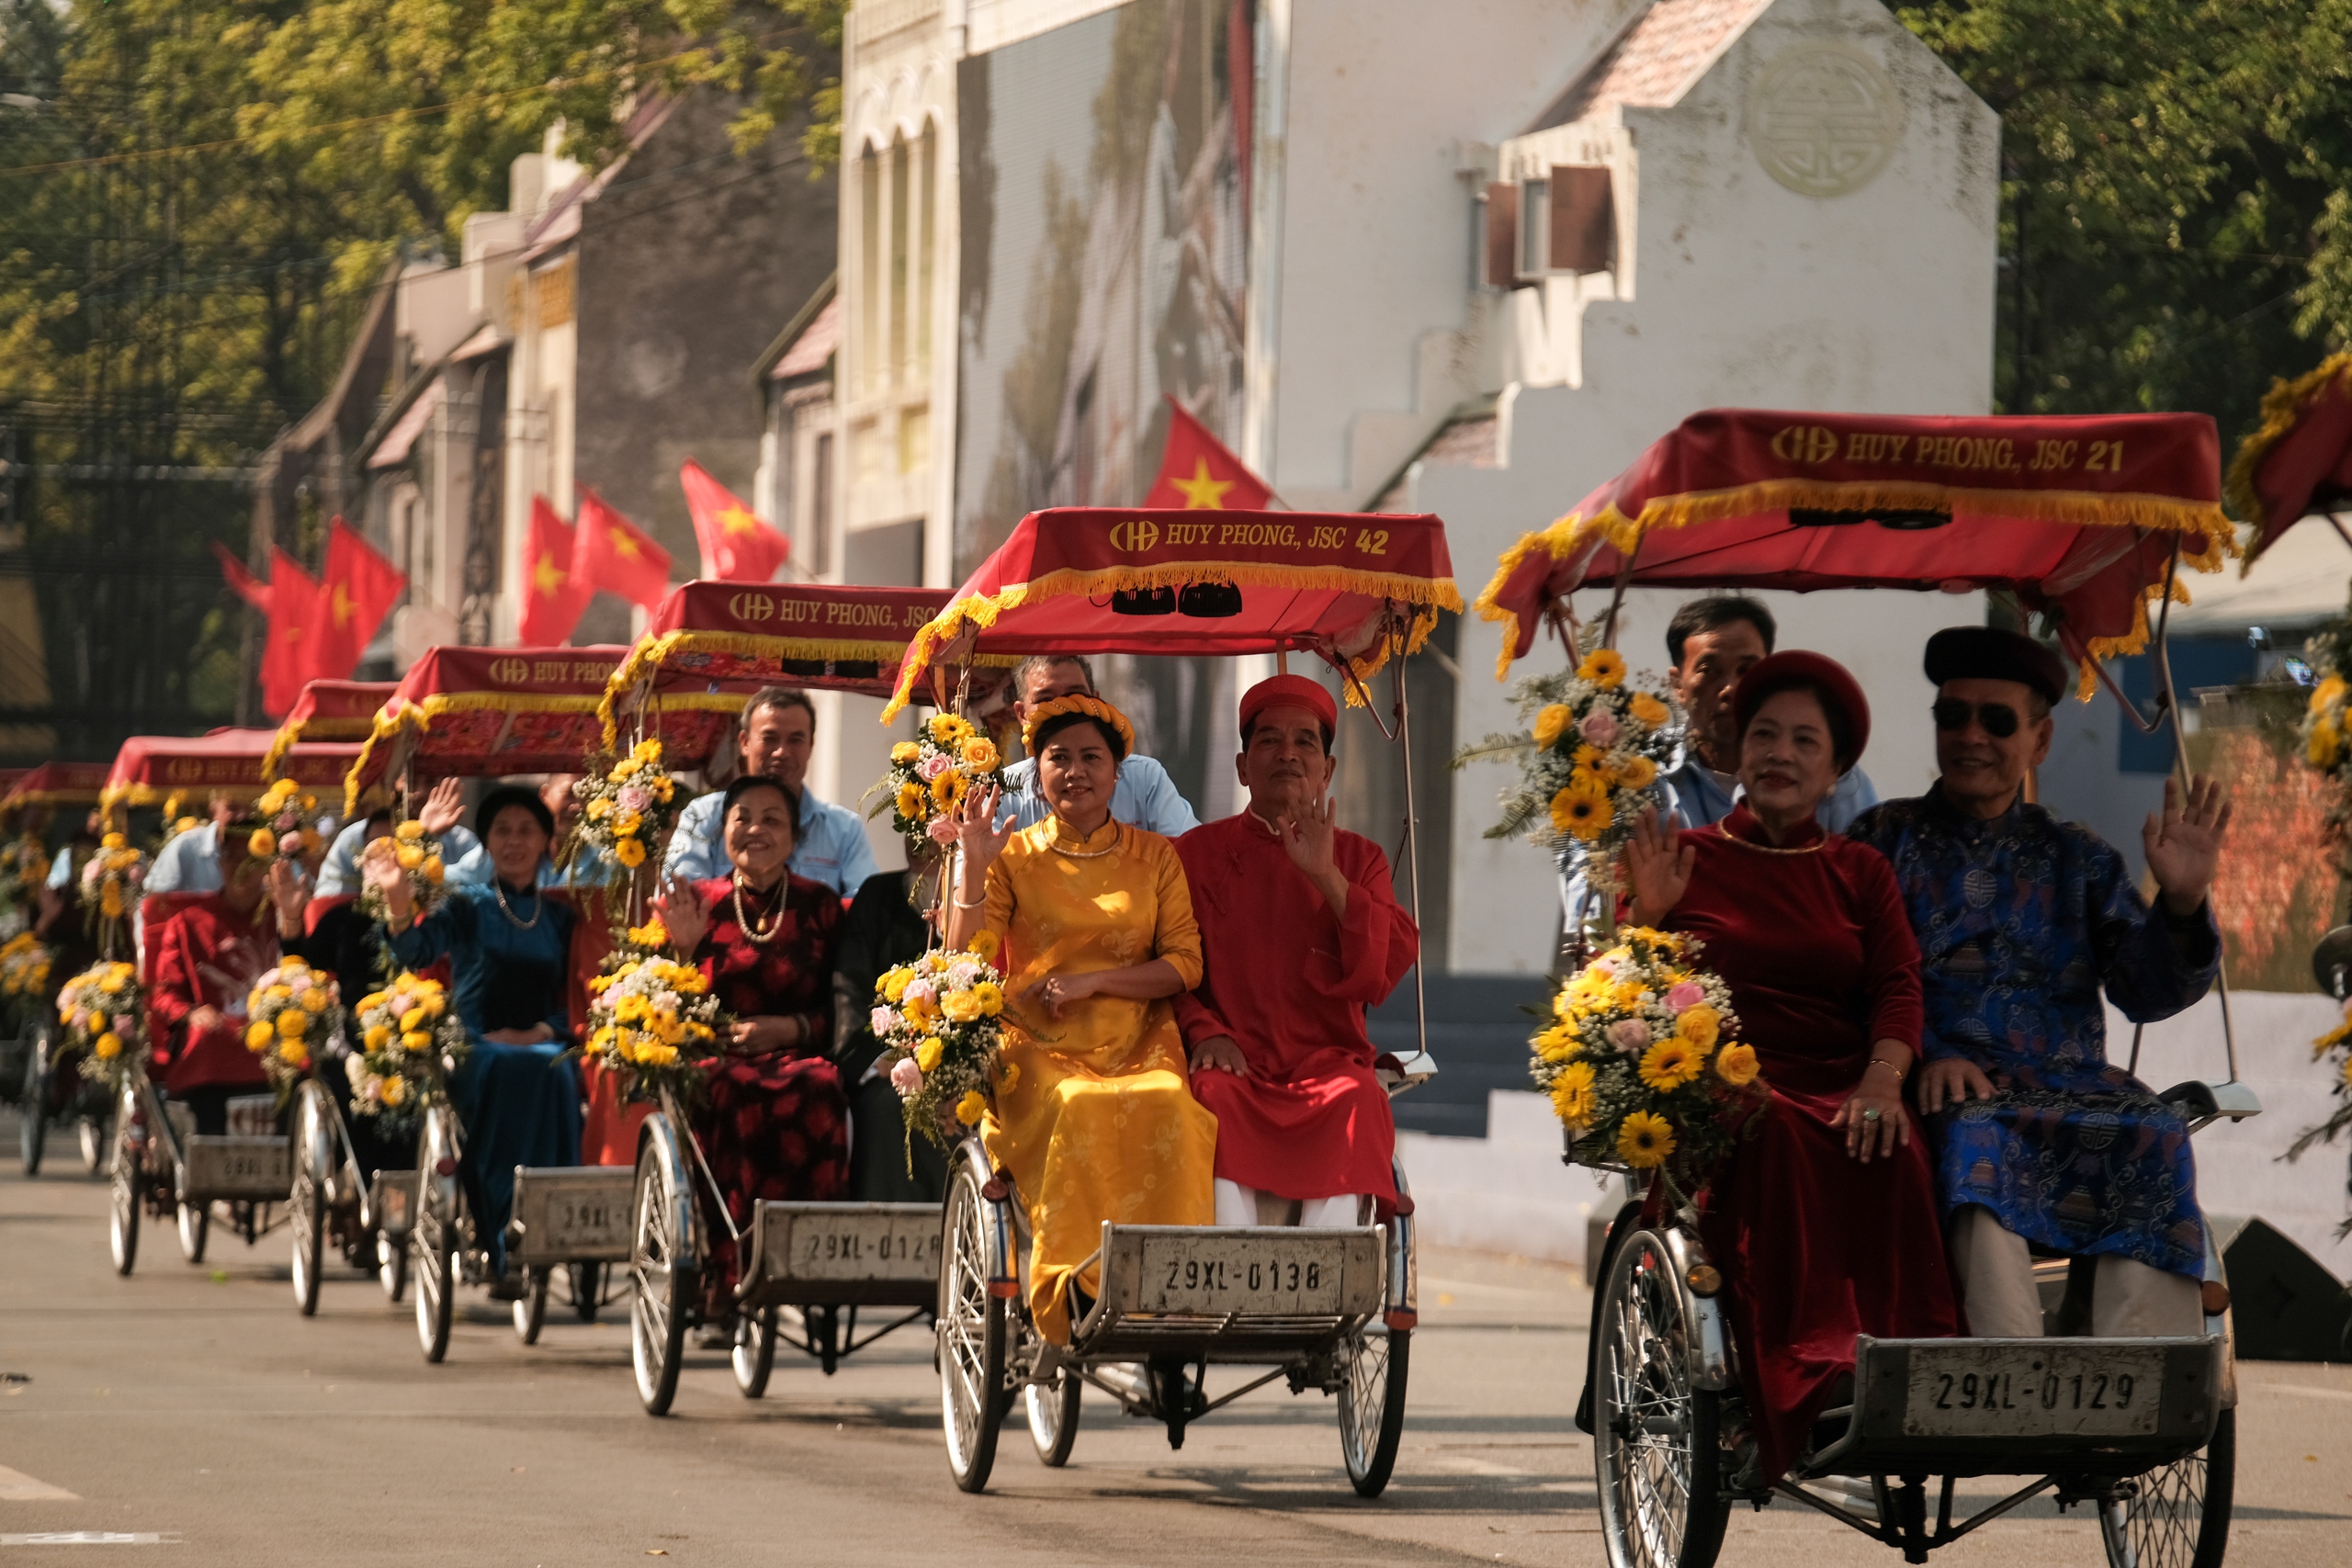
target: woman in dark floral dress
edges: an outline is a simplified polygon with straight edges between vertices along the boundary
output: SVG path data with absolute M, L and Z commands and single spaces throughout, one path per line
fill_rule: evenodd
M 799 802 L 771 775 L 748 775 L 729 786 L 722 806 L 722 840 L 733 869 L 729 876 L 669 886 L 660 905 L 675 949 L 709 976 L 718 1005 L 735 1019 L 722 1044 L 726 1056 L 711 1067 L 693 1127 L 736 1229 L 747 1232 L 760 1200 L 831 1201 L 847 1195 L 849 1112 L 838 1071 L 828 1055 L 832 1023 L 831 976 L 843 913 L 831 888 L 788 874 Z M 729 1315 L 739 1264 L 725 1228 L 714 1224 L 704 1281 L 707 1317 L 714 1322 Z

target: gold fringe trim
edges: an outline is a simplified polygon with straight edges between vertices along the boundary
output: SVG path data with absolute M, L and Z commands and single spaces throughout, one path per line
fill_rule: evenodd
M 263 759 L 261 772 L 262 782 L 266 784 L 276 782 L 279 765 L 291 749 L 301 738 L 305 721 L 290 719 L 278 729 Z
M 11 795 L 0 801 L 0 813 L 11 812 L 26 805 L 95 804 L 103 800 L 103 790 L 96 792 L 82 790 L 38 790 Z
M 2307 405 L 2336 377 L 2352 375 L 2352 350 L 2332 355 L 2314 369 L 2292 379 L 2276 378 L 2260 403 L 2260 426 L 2242 441 L 2229 466 L 2223 486 L 2223 500 L 2239 516 L 2253 522 L 2266 541 L 2275 524 L 2264 514 L 2255 483 L 2257 470 L 2277 446 L 2290 433 Z M 2250 558 L 2242 566 L 2241 576 L 2252 567 Z M 2279 528 L 2299 519 L 2276 520 Z
M 681 629 L 636 643 L 611 677 L 597 707 L 606 747 L 617 745 L 617 705 L 628 689 L 646 674 L 658 672 L 674 652 L 732 653 L 752 658 L 832 662 L 871 661 L 880 665 L 900 662 L 910 644 L 893 640 L 811 638 L 745 633 Z M 673 705 L 677 699 L 664 695 L 661 702 Z M 743 698 L 736 698 L 738 710 Z
M 1539 549 L 1559 561 L 1599 538 L 1628 557 L 1646 533 L 1781 510 L 1860 511 L 1880 509 L 1978 510 L 2040 522 L 2204 534 L 2205 548 L 2181 556 L 2184 563 L 2207 573 L 2221 570 L 2223 558 L 2240 554 L 2233 528 L 2220 505 L 2135 492 L 2123 494 L 1975 489 L 1908 482 L 1835 481 L 1799 479 L 1766 480 L 1725 490 L 1690 492 L 1652 501 L 1633 519 L 1611 506 L 1592 518 L 1571 513 L 1540 532 L 1528 534 L 1502 555 L 1497 573 L 1474 605 L 1482 618 L 1501 623 L 1516 616 L 1495 600 L 1513 572 Z M 1514 656 L 1507 637 L 1497 677 L 1504 679 Z
M 1328 567 L 1284 566 L 1252 562 L 1187 562 L 1091 570 L 1058 570 L 1029 582 L 1010 585 L 997 593 L 956 600 L 917 632 L 906 649 L 896 688 L 881 717 L 887 724 L 907 706 L 915 682 L 942 644 L 960 635 L 966 623 L 985 632 L 1005 613 L 1030 602 L 1063 596 L 1085 596 L 1206 583 L 1351 593 L 1462 613 L 1464 607 L 1453 581 Z M 1388 656 L 1385 647 L 1351 663 L 1361 678 L 1383 667 Z M 1416 616 L 1417 635 L 1408 641 L 1408 653 L 1418 650 L 1428 635 Z M 1005 656 L 988 656 L 981 662 L 1016 661 Z
M 2134 606 L 2132 629 L 2128 633 L 2118 637 L 2091 638 L 2087 645 L 2089 658 L 2082 661 L 2076 694 L 2079 701 L 2087 702 L 2094 696 L 2098 682 L 2094 664 L 2119 656 L 2135 655 L 2145 649 L 2153 633 L 2147 607 L 2164 597 L 2163 583 L 2147 584 Z M 2188 586 L 2175 579 L 2170 602 L 2183 605 L 2192 603 Z

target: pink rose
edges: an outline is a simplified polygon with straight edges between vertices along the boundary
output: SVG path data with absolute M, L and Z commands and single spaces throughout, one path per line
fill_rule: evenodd
M 1618 976 L 1615 962 L 1608 957 L 1601 957 L 1594 960 L 1588 967 L 1589 972 L 1603 978 L 1613 980 Z
M 1585 739 L 1597 747 L 1607 748 L 1615 742 L 1621 733 L 1619 722 L 1613 715 L 1605 708 L 1596 708 L 1586 716 L 1579 724 L 1578 730 Z
M 1645 1049 L 1651 1042 L 1652 1036 L 1649 1025 L 1640 1019 L 1628 1019 L 1611 1025 L 1605 1032 L 1605 1037 L 1611 1044 L 1622 1053 L 1630 1055 Z
M 899 1018 L 894 1010 L 886 1007 L 876 1007 L 870 1014 L 870 1026 L 876 1036 L 886 1036 L 899 1024 Z
M 1667 1006 L 1678 1014 L 1706 1000 L 1703 987 L 1698 982 L 1687 980 L 1672 987 L 1667 993 L 1665 998 Z
M 895 1064 L 890 1072 L 889 1080 L 893 1088 L 904 1097 L 919 1092 L 922 1084 L 922 1074 L 910 1056 Z
M 913 981 L 905 988 L 902 999 L 907 1002 L 918 1001 L 928 1004 L 935 1001 L 938 992 L 933 981 L 925 978 Z
M 918 775 L 927 782 L 934 780 L 953 767 L 953 761 L 944 753 L 934 752 L 922 760 L 917 768 Z
M 959 829 L 956 818 L 944 814 L 932 818 L 926 829 L 926 834 L 933 841 L 942 844 L 954 843 L 957 838 Z
M 651 803 L 652 798 L 649 792 L 636 784 L 624 787 L 617 792 L 616 802 L 621 808 L 642 814 Z

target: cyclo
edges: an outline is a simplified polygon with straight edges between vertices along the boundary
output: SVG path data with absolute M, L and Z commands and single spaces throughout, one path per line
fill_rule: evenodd
M 616 646 L 551 649 L 434 648 L 411 667 L 380 711 L 345 782 L 346 818 L 355 818 L 394 795 L 411 802 L 424 784 L 448 778 L 573 773 L 598 744 L 598 703 L 625 650 Z M 491 1248 L 459 1179 L 467 1130 L 446 1095 L 425 1109 L 417 1134 L 416 1171 L 379 1171 L 368 1210 L 381 1218 L 377 1248 L 385 1290 L 396 1301 L 413 1273 L 419 1342 L 427 1361 L 440 1362 L 447 1352 L 458 1286 L 489 1280 Z M 526 1345 L 538 1339 L 555 1271 L 566 1270 L 571 1304 L 582 1321 L 592 1321 L 609 1294 L 606 1269 L 628 1257 L 627 1200 L 632 1172 L 625 1166 L 517 1167 L 505 1243 L 510 1267 L 521 1273 L 522 1292 L 513 1303 L 514 1325 Z M 608 942 L 597 888 L 548 886 L 541 895 L 577 910 L 568 957 L 567 1011 L 573 1021 L 584 1015 L 583 976 L 594 974 Z M 682 695 L 662 739 L 691 752 L 700 732 L 720 729 L 741 698 L 712 692 Z M 311 1139 L 299 1146 L 307 1160 L 328 1153 Z
M 9 1037 L 0 1041 L 0 1098 L 13 1100 L 18 1106 L 20 1156 L 27 1177 L 39 1175 L 51 1126 L 74 1124 L 85 1167 L 91 1176 L 104 1170 L 110 1145 L 107 1125 L 112 1102 L 103 1086 L 78 1074 L 78 1057 L 65 1050 L 54 1013 L 56 992 L 71 976 L 76 956 L 87 957 L 86 948 L 77 942 L 51 942 L 49 975 L 44 989 L 19 994 Z M 42 836 L 30 824 L 59 807 L 75 810 L 98 804 L 108 764 L 51 761 L 20 774 L 0 799 L 0 835 Z M 18 884 L 28 931 L 37 921 L 40 886 Z M 80 914 L 70 910 L 62 919 L 78 930 Z M 45 829 L 47 839 L 58 838 L 53 826 Z
M 292 1185 L 290 1149 L 277 1097 L 265 1089 L 228 1100 L 226 1134 L 198 1134 L 187 1105 L 169 1099 L 150 1075 L 150 1060 L 168 1059 L 151 1006 L 144 1028 L 151 1050 L 126 1052 L 119 1081 L 110 1166 L 109 1241 L 116 1270 L 126 1277 L 133 1270 L 142 1213 L 175 1221 L 181 1250 L 190 1264 L 204 1260 L 214 1204 L 226 1202 L 233 1227 L 249 1247 L 292 1216 L 270 1211 L 287 1204 Z M 126 741 L 107 779 L 101 806 L 108 815 L 161 805 L 175 794 L 220 790 L 249 799 L 262 791 L 262 762 L 274 739 L 272 731 L 225 729 L 197 739 L 137 737 Z M 196 894 L 149 894 L 135 905 L 138 975 L 142 997 L 152 997 L 155 932 Z M 340 777 L 356 753 L 350 745 L 311 744 L 291 749 L 282 759 L 282 773 L 299 783 L 322 789 Z M 242 1010 L 245 997 L 229 998 L 232 1011 Z
M 1341 1454 L 1352 1488 L 1369 1497 L 1385 1488 L 1399 1448 L 1417 1298 L 1412 1201 L 1401 1164 L 1391 1159 L 1397 1201 L 1361 1228 L 1103 1225 L 1092 1265 L 1101 1287 L 1065 1346 L 1046 1341 L 1032 1317 L 1027 1298 L 1032 1225 L 1023 1195 L 975 1133 L 953 1157 L 938 1285 L 938 1353 L 948 1466 L 962 1491 L 986 1487 L 1004 1421 L 1019 1402 L 1043 1463 L 1065 1465 L 1077 1438 L 1083 1384 L 1111 1394 L 1129 1416 L 1163 1422 L 1171 1448 L 1181 1448 L 1188 1424 L 1270 1382 L 1336 1395 Z M 1419 916 L 1406 660 L 1434 627 L 1439 609 L 1460 610 L 1441 523 L 1432 516 L 1227 513 L 1070 510 L 1032 513 L 918 638 L 900 674 L 893 708 L 912 700 L 924 675 L 942 710 L 967 702 L 944 667 L 995 657 L 1056 652 L 1182 655 L 1310 654 L 1333 668 L 1353 702 L 1372 706 L 1365 682 L 1385 663 L 1394 680 L 1390 723 L 1374 721 L 1401 751 L 1408 874 Z M 1382 1077 L 1392 1095 L 1433 1075 L 1425 1047 L 1407 1062 L 1384 1061 Z M 1209 1363 L 1251 1368 L 1256 1373 L 1211 1399 L 1204 1384 Z M 1138 1377 L 1127 1363 L 1180 1360 L 1194 1369 L 1188 1378 Z
M 1770 1350 L 1735 1343 L 1694 1211 L 1643 1193 L 1618 1212 L 1598 1266 L 1581 1429 L 1592 1433 L 1605 1545 L 1613 1568 L 1705 1568 L 1718 1554 L 1731 1506 L 1786 1496 L 1899 1550 L 1912 1563 L 2043 1493 L 2095 1508 L 2109 1562 L 2218 1565 L 2226 1543 L 2234 1467 L 2236 1389 L 2223 1265 L 2207 1226 L 2200 1336 L 2165 1338 L 2073 1338 L 2088 1321 L 2091 1270 L 2061 1257 L 2036 1263 L 2049 1338 L 1858 1339 L 1851 1399 L 1831 1409 L 1784 1479 L 1767 1490 L 1735 1492 L 1722 1405 L 1739 1392 L 1741 1359 Z M 1606 642 L 1629 586 L 1996 592 L 2053 628 L 2064 650 L 2107 685 L 2143 733 L 2170 723 L 2183 786 L 2188 772 L 2164 632 L 2181 563 L 2217 570 L 2230 527 L 2219 506 L 2218 436 L 2205 415 L 1928 419 L 1717 410 L 1694 416 L 1555 525 L 1509 550 L 1477 609 L 1508 627 L 1505 661 L 1528 652 L 1546 622 L 1575 648 L 1572 592 L 1611 585 Z M 2193 1131 L 2259 1113 L 2257 1097 L 2239 1079 L 2225 980 L 2221 987 L 2226 1077 L 2179 1084 L 2161 1094 Z M 2159 693 L 2153 724 L 2119 691 L 2098 660 L 2148 647 Z M 1955 1524 L 1955 1482 L 1985 1474 L 2037 1478 Z M 1819 467 L 1843 452 L 1863 457 L 1832 473 Z M 1941 1478 L 1931 1524 L 1927 1483 Z M 2151 639 L 2145 604 L 2159 601 Z
M 677 1095 L 663 1088 L 641 1114 L 630 1219 L 631 1359 L 640 1399 L 650 1415 L 666 1415 L 673 1401 L 689 1329 L 702 1325 L 701 1274 L 710 1262 L 709 1235 L 723 1227 L 741 1260 L 730 1362 L 738 1390 L 748 1399 L 763 1396 L 780 1342 L 815 1359 L 829 1376 L 842 1359 L 932 1314 L 937 1296 L 940 1205 L 929 1202 L 762 1201 L 739 1230 Z M 608 748 L 656 730 L 663 736 L 665 765 L 698 766 L 723 738 L 694 729 L 685 742 L 675 741 L 678 705 L 701 685 L 749 689 L 772 682 L 881 698 L 890 694 L 910 641 L 947 603 L 944 591 L 885 587 L 691 582 L 671 592 L 613 678 L 605 706 Z M 860 1336 L 860 1309 L 889 1314 Z

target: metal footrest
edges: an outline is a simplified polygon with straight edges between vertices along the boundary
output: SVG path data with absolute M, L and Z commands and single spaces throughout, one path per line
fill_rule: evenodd
M 569 1262 L 620 1262 L 630 1258 L 634 1166 L 516 1168 L 508 1243 L 508 1259 L 517 1266 L 537 1268 Z
M 1813 1459 L 1808 1474 L 1877 1473 L 2008 1474 L 2032 1470 L 2094 1475 L 2127 1475 L 2183 1458 L 2209 1442 L 2222 1404 L 2224 1346 L 2220 1337 L 1873 1340 L 1858 1338 L 1854 1416 L 1848 1435 Z
M 941 1205 L 922 1203 L 763 1201 L 756 1206 L 738 1300 L 753 1310 L 772 1305 L 871 1305 L 915 1308 L 935 1303 L 943 1224 Z
M 220 1200 L 283 1202 L 290 1194 L 293 1178 L 291 1140 L 284 1136 L 260 1137 L 192 1134 L 186 1138 L 175 1196 L 183 1204 Z
M 1319 1350 L 1383 1310 L 1385 1234 L 1379 1227 L 1347 1228 L 1125 1226 L 1104 1224 L 1100 1254 L 1102 1294 L 1073 1334 L 1073 1348 L 1089 1359 L 1179 1354 L 1223 1361 L 1282 1360 Z

